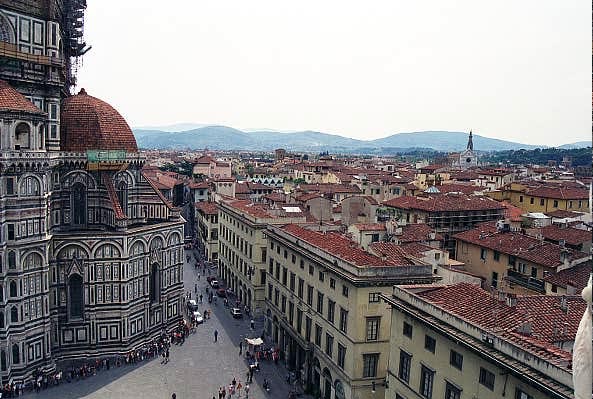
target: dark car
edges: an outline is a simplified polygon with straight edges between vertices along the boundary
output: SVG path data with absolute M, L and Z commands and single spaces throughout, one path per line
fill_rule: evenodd
M 220 297 L 226 298 L 227 297 L 227 293 L 226 290 L 221 288 L 217 290 L 217 295 Z
M 231 314 L 233 318 L 238 319 L 243 317 L 241 309 L 237 308 L 231 308 Z

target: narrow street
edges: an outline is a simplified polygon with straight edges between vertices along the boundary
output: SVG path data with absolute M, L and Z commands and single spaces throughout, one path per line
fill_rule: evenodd
M 49 388 L 38 393 L 29 392 L 21 398 L 65 399 L 84 398 L 92 399 L 117 398 L 170 399 L 173 392 L 177 394 L 177 399 L 205 399 L 218 398 L 218 390 L 220 386 L 228 386 L 234 377 L 245 386 L 248 364 L 244 357 L 239 355 L 239 342 L 246 337 L 256 337 L 262 334 L 263 320 L 256 321 L 254 332 L 250 328 L 250 319 L 246 317 L 242 319 L 233 319 L 228 308 L 224 307 L 222 298 L 218 299 L 216 305 L 208 303 L 205 290 L 207 286 L 206 277 L 201 275 L 199 282 L 192 258 L 191 265 L 186 263 L 184 267 L 184 279 L 186 291 L 191 291 L 194 299 L 194 284 L 198 282 L 199 290 L 204 296 L 204 303 L 199 305 L 200 314 L 206 309 L 212 309 L 212 317 L 197 327 L 195 334 L 190 334 L 183 345 L 172 345 L 169 364 L 161 364 L 161 358 L 156 358 L 131 365 L 122 366 L 100 371 L 94 376 Z M 260 371 L 255 373 L 253 382 L 250 386 L 249 398 L 288 398 L 290 388 L 285 379 L 287 372 L 280 361 L 277 365 L 270 361 L 261 361 Z M 261 387 L 265 378 L 270 382 L 271 389 L 268 393 Z M 218 330 L 218 342 L 214 343 L 214 330 Z M 299 398 L 310 398 L 304 394 Z M 246 397 L 243 389 L 241 398 Z

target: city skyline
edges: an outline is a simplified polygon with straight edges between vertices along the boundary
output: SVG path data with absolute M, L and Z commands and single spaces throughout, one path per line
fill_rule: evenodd
M 487 137 L 550 146 L 591 139 L 589 93 L 591 67 L 588 54 L 591 18 L 584 5 L 546 2 L 512 3 L 504 2 L 484 8 L 467 1 L 454 6 L 432 3 L 406 5 L 376 2 L 372 8 L 349 3 L 301 3 L 290 7 L 262 1 L 248 5 L 200 2 L 163 8 L 145 2 L 118 4 L 116 15 L 109 3 L 90 3 L 84 33 L 92 49 L 85 56 L 78 83 L 92 95 L 107 99 L 119 109 L 132 126 L 161 125 L 190 122 L 231 126 L 239 129 L 268 128 L 284 131 L 313 130 L 360 139 L 375 139 L 396 133 L 431 130 L 472 131 Z M 125 62 L 112 62 L 116 59 L 132 60 Z

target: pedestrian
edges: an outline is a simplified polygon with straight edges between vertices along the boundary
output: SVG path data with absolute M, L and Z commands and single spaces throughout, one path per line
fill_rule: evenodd
M 250 323 L 252 331 L 253 330 L 255 329 L 255 323 L 253 319 L 251 319 Z
M 172 395 L 172 399 L 176 399 L 176 395 L 174 392 Z
M 199 302 L 202 303 L 203 297 L 203 296 L 201 293 L 199 296 Z M 197 289 L 197 284 L 196 286 L 196 291 Z
M 239 355 L 242 355 L 242 350 L 243 348 L 242 341 L 240 341 L 239 346 Z
M 197 278 L 199 282 L 200 279 L 200 273 L 198 273 Z
M 194 290 L 197 295 L 198 289 L 198 284 L 196 283 L 194 287 Z
M 248 399 L 249 397 L 249 391 L 250 387 L 249 384 L 246 384 L 245 389 L 245 399 Z
M 218 334 L 218 332 L 215 328 L 214 333 L 214 342 L 217 342 Z

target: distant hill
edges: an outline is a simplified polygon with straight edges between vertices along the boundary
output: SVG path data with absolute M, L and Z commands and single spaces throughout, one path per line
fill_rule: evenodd
M 312 131 L 305 131 L 285 133 L 267 130 L 247 132 L 225 126 L 204 126 L 195 129 L 174 132 L 150 129 L 133 129 L 139 147 L 153 149 L 180 148 L 203 149 L 201 148 L 236 150 L 271 151 L 277 148 L 284 148 L 291 151 L 322 152 L 372 154 L 393 153 L 402 152 L 413 148 L 430 149 L 447 152 L 460 151 L 466 148 L 468 133 L 461 132 L 431 131 L 404 133 L 398 133 L 384 138 L 373 140 L 359 140 L 345 137 L 338 135 Z M 524 144 L 474 135 L 474 149 L 480 151 L 495 151 L 542 148 L 546 147 Z
M 466 148 L 468 139 L 468 133 L 460 132 L 438 131 L 422 131 L 424 132 L 399 133 L 380 139 L 374 140 L 370 142 L 379 147 L 398 147 L 402 148 L 415 147 L 419 147 L 432 148 L 439 151 L 445 151 L 449 152 L 462 150 Z M 473 134 L 473 139 L 474 149 L 481 151 L 498 151 L 516 149 L 532 149 L 543 146 L 530 145 L 513 142 L 485 137 Z
M 578 142 L 572 143 L 559 146 L 559 147 L 556 148 L 565 149 L 574 149 L 591 147 L 593 142 L 589 141 L 580 141 Z

